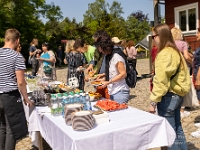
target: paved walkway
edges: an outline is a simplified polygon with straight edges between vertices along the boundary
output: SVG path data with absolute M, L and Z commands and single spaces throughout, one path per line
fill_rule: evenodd
M 149 78 L 145 78 L 147 79 L 142 79 L 137 82 L 137 84 L 136 88 L 132 89 L 131 90 L 131 98 L 129 102 L 128 103 L 129 105 L 145 111 L 149 110 L 148 109 L 149 103 L 149 93 L 150 95 L 149 88 Z M 182 122 L 183 128 L 187 139 L 189 150 L 200 150 L 200 139 L 194 138 L 190 136 L 190 133 L 195 131 L 198 129 L 194 126 L 194 122 L 200 122 L 200 109 L 194 109 L 190 111 L 191 113 L 192 114 L 188 117 L 183 119 Z M 142 74 L 148 74 L 149 72 L 149 60 L 147 59 L 142 59 L 137 61 L 137 69 L 140 77 L 141 75 Z M 17 143 L 16 150 L 33 150 L 36 148 L 32 148 L 30 138 L 26 138 L 21 141 Z M 59 81 L 61 81 L 65 82 L 66 80 L 67 70 L 65 69 L 58 69 L 57 72 L 57 77 Z M 44 150 L 51 150 L 51 149 L 46 142 L 42 142 L 44 143 Z M 160 150 L 160 148 L 156 148 L 158 149 L 151 149 L 154 150 Z

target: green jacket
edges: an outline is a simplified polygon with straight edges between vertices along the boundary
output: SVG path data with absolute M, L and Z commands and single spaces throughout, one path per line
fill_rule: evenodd
M 100 53 L 98 49 L 96 47 L 94 54 L 94 63 L 95 61 L 94 65 L 97 73 L 99 73 L 103 60 L 104 56 L 104 54 Z
M 153 79 L 153 88 L 152 92 L 150 96 L 151 101 L 160 102 L 162 97 L 162 96 L 166 95 L 167 92 L 172 92 L 180 96 L 185 96 L 183 95 L 187 94 L 190 89 L 190 86 L 191 82 L 189 73 L 185 60 L 182 55 L 182 54 L 179 55 L 175 50 L 170 47 L 166 47 L 158 53 L 155 60 L 155 75 Z M 172 77 L 175 73 L 175 77 L 172 78 Z M 182 61 L 179 61 L 181 57 Z

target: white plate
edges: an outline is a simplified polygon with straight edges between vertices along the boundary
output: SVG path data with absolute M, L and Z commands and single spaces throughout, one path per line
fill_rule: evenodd
M 62 84 L 62 82 L 58 81 L 53 81 L 48 83 L 50 84 L 49 85 L 55 84 L 56 85 Z

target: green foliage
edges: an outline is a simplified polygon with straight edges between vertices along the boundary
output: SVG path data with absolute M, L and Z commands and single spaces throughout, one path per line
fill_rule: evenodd
M 150 27 L 147 21 L 146 20 L 142 21 L 140 21 L 135 17 L 131 15 L 130 15 L 127 20 L 126 22 L 126 26 L 127 38 L 132 40 L 136 43 L 140 41 L 147 35 L 150 30 Z
M 96 0 L 95 2 L 88 4 L 88 9 L 85 13 L 83 22 L 86 27 L 90 29 L 90 33 L 91 35 L 97 30 L 102 29 L 106 31 L 113 37 L 115 36 L 120 38 L 121 39 L 130 39 L 135 41 L 135 43 L 139 42 L 141 40 L 146 36 L 149 31 L 150 27 L 148 23 L 148 15 L 143 15 L 142 11 L 138 11 L 131 14 L 130 15 L 126 20 L 122 17 L 123 11 L 123 7 L 122 9 L 121 4 L 114 0 L 111 6 L 103 0 Z
M 122 16 L 123 12 L 124 13 L 120 3 L 114 0 L 110 6 L 105 0 L 96 0 L 95 2 L 88 4 L 88 9 L 83 16 L 84 16 L 83 22 L 78 23 L 74 17 L 71 21 L 67 16 L 63 21 L 62 13 L 59 6 L 55 6 L 54 3 L 46 4 L 45 0 L 0 0 L 0 45 L 3 46 L 3 40 L 4 34 L 6 29 L 11 28 L 15 28 L 20 31 L 21 35 L 22 54 L 24 55 L 27 60 L 29 51 L 28 53 L 29 44 L 33 38 L 37 38 L 39 41 L 39 48 L 41 48 L 41 43 L 45 41 L 49 42 L 52 50 L 56 50 L 57 46 L 61 44 L 61 40 L 65 39 L 70 40 L 78 38 L 82 38 L 86 40 L 88 44 L 93 44 L 92 36 L 97 30 L 102 29 L 108 32 L 112 37 L 116 36 L 122 39 L 132 39 L 136 43 L 144 38 L 149 31 L 148 16 L 139 11 L 133 13 L 125 20 Z M 44 24 L 40 19 L 41 16 L 47 19 L 47 22 Z
M 16 28 L 21 34 L 21 40 L 20 40 L 22 47 L 22 53 L 27 59 L 29 51 L 28 53 L 29 43 L 33 40 L 31 39 L 36 38 L 38 39 L 40 44 L 48 39 L 46 35 L 47 30 L 46 29 L 44 23 L 39 19 L 40 15 L 50 20 L 58 20 L 62 18 L 61 12 L 59 7 L 54 5 L 53 3 L 51 4 L 47 4 L 46 5 L 45 0 L 0 0 L 0 31 L 0 37 L 4 38 L 5 31 L 10 28 Z M 39 49 L 40 47 L 42 45 L 39 45 Z M 1 39 L 0 42 L 3 42 Z

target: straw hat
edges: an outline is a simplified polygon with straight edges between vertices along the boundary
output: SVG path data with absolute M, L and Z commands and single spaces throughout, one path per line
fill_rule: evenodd
M 118 37 L 113 37 L 112 40 L 112 42 L 116 43 L 120 43 L 121 41 L 121 39 L 120 41 Z

